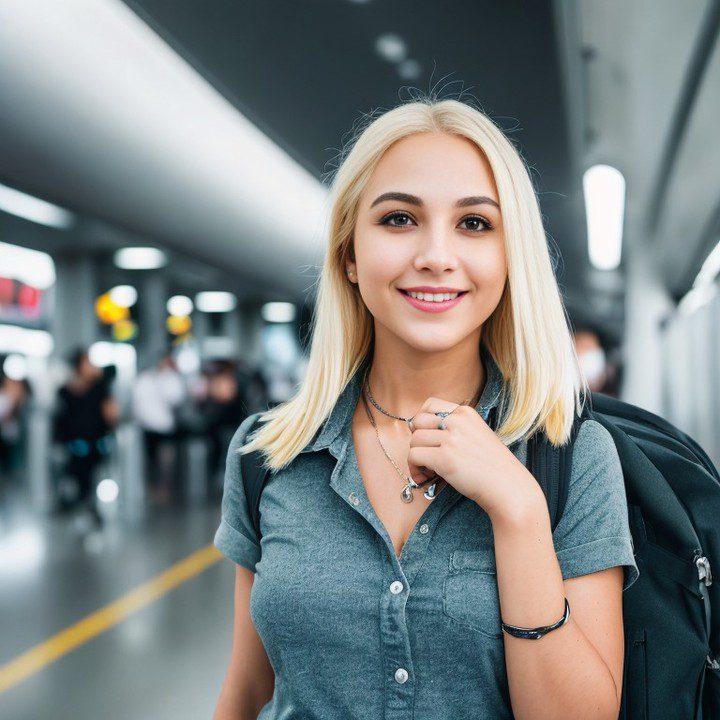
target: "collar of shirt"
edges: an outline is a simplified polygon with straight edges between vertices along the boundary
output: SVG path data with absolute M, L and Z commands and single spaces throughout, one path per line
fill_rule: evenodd
M 360 398 L 361 386 L 368 359 L 366 359 L 355 372 L 340 395 L 330 415 L 318 432 L 315 437 L 301 452 L 310 452 L 328 448 L 339 435 L 341 431 L 350 420 Z M 495 360 L 485 344 L 481 343 L 481 355 L 487 375 L 487 379 L 476 409 L 487 422 L 490 411 L 499 404 L 505 386 L 502 374 Z

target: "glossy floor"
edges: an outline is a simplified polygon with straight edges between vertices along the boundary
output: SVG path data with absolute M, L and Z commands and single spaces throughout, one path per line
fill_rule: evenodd
M 194 720 L 211 717 L 224 678 L 231 647 L 234 564 L 220 557 L 94 636 L 47 663 L 20 680 L 12 680 L 0 694 L 0 720 L 159 720 Z M 118 599 L 211 544 L 219 516 L 219 500 L 194 508 L 162 508 L 135 526 L 106 525 L 102 531 L 82 534 L 69 517 L 34 518 L 21 497 L 5 493 L 0 504 L 0 679 L 12 677 L 23 654 Z

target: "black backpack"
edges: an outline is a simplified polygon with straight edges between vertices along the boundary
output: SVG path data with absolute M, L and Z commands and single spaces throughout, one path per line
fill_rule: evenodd
M 634 553 L 640 576 L 623 594 L 625 645 L 623 689 L 619 720 L 720 720 L 720 594 L 718 583 L 712 583 L 711 563 L 720 568 L 720 476 L 708 456 L 694 440 L 657 415 L 604 394 L 593 392 L 574 424 L 570 442 L 560 448 L 553 448 L 543 433 L 528 438 L 527 465 L 546 495 L 553 531 L 563 514 L 571 472 L 572 447 L 582 422 L 590 417 L 604 426 L 614 439 L 623 470 Z M 253 523 L 259 535 L 259 500 L 267 475 L 258 451 L 241 456 L 241 471 Z M 487 420 L 491 428 L 497 428 L 497 406 L 492 409 Z M 247 434 L 258 426 L 257 418 Z

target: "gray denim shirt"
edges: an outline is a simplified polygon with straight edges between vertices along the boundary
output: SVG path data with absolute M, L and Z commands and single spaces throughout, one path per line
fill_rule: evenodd
M 417 490 L 414 501 L 428 504 L 397 559 L 389 534 L 370 505 L 360 474 L 350 424 L 361 391 L 361 367 L 341 394 L 331 414 L 314 438 L 286 468 L 271 475 L 260 499 L 260 541 L 253 530 L 240 476 L 240 456 L 236 451 L 257 414 L 247 417 L 234 435 L 228 453 L 220 523 L 213 544 L 232 561 L 255 572 L 249 611 L 275 673 L 275 692 L 258 716 L 261 720 L 312 719 L 357 720 L 496 720 L 513 717 L 509 698 L 491 522 L 483 509 L 447 484 L 431 502 Z M 628 521 L 622 469 L 611 435 L 597 422 L 583 422 L 573 453 L 573 470 L 565 512 L 552 537 L 564 580 L 619 565 L 624 567 L 624 590 L 638 578 Z M 477 408 L 485 419 L 505 388 L 500 370 L 485 346 L 481 346 L 488 378 Z M 523 440 L 512 449 L 518 459 L 525 463 L 526 444 Z

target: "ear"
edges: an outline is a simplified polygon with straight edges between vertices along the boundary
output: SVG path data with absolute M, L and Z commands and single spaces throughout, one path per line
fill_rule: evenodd
M 348 251 L 348 257 L 345 263 L 346 269 L 346 275 L 351 282 L 357 283 L 357 265 L 355 259 L 354 248 L 352 242 Z

